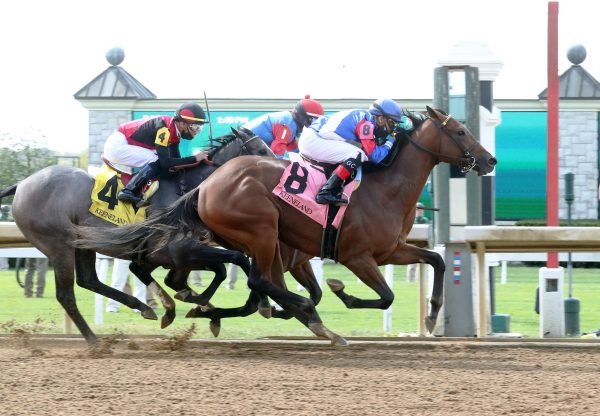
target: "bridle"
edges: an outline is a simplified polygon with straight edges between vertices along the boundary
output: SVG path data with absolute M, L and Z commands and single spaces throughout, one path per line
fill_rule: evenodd
M 248 138 L 243 138 L 239 136 L 235 136 L 237 137 L 226 145 L 227 146 L 228 146 L 236 140 L 239 140 L 243 143 L 241 144 L 239 153 L 235 156 L 233 157 L 237 157 L 245 155 L 251 155 L 251 152 L 248 147 L 249 143 L 250 143 L 254 140 L 259 139 L 260 141 L 260 137 L 253 135 L 252 137 Z M 214 162 L 213 165 L 215 167 L 219 167 L 223 165 L 222 163 L 218 163 Z
M 442 121 L 429 117 L 428 118 L 436 127 L 450 138 L 463 153 L 464 157 L 460 158 L 433 151 L 414 141 L 410 135 L 408 135 L 408 139 L 413 145 L 419 149 L 436 157 L 437 159 L 442 160 L 454 161 L 456 165 L 460 167 L 460 173 L 466 173 L 473 169 L 476 164 L 476 160 L 472 153 L 473 149 L 478 145 L 475 143 L 469 147 L 465 147 L 461 138 L 465 134 L 462 130 L 458 133 L 452 131 L 447 128 L 447 123 L 452 119 L 452 115 L 447 115 L 444 121 Z M 441 149 L 441 138 L 439 147 Z
M 240 140 L 242 140 L 242 144 L 241 149 L 243 152 L 239 152 L 241 153 L 237 156 L 246 155 L 250 155 L 250 151 L 247 146 L 248 144 L 254 140 L 261 140 L 259 136 L 254 135 L 248 139 L 242 139 L 240 136 Z

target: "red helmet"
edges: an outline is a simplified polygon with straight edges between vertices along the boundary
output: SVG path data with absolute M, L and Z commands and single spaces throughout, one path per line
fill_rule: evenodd
M 174 116 L 175 120 L 182 120 L 193 124 L 206 123 L 207 119 L 204 111 L 201 106 L 195 103 L 191 102 L 181 105 L 176 111 Z
M 319 117 L 324 115 L 324 110 L 322 105 L 316 100 L 310 99 L 310 95 L 306 95 L 304 99 L 299 101 L 295 106 L 292 112 L 294 119 L 303 126 L 306 127 L 310 126 L 313 120 Z

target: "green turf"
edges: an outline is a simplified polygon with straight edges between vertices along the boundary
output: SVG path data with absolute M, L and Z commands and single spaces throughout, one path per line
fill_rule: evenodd
M 325 324 L 331 329 L 345 336 L 395 336 L 401 333 L 415 333 L 417 329 L 417 306 L 418 284 L 406 282 L 405 267 L 395 267 L 394 290 L 396 297 L 393 306 L 392 331 L 386 335 L 383 330 L 383 312 L 379 310 L 349 310 L 326 288 L 318 310 Z M 48 272 L 48 281 L 44 299 L 24 298 L 23 291 L 16 283 L 14 270 L 0 272 L 0 289 L 3 295 L 0 310 L 0 332 L 9 332 L 14 323 L 47 333 L 63 333 L 64 312 L 54 297 L 54 282 L 52 273 Z M 197 327 L 196 338 L 212 338 L 206 319 L 187 319 L 184 316 L 192 305 L 177 301 L 178 317 L 169 328 L 161 330 L 159 321 L 149 321 L 125 307 L 121 307 L 118 313 L 105 313 L 103 325 L 94 325 L 94 294 L 77 286 L 76 294 L 81 312 L 97 334 L 107 334 L 111 333 L 172 335 L 188 328 L 194 322 Z M 539 330 L 539 320 L 533 309 L 539 268 L 508 266 L 508 284 L 501 285 L 498 270 L 496 288 L 496 313 L 506 313 L 511 315 L 511 331 L 537 338 Z M 253 338 L 269 336 L 312 335 L 297 320 L 265 319 L 256 314 L 249 317 L 223 320 L 220 338 Z M 600 294 L 600 271 L 596 269 L 574 269 L 574 296 L 581 300 L 581 328 L 584 332 L 600 327 L 600 306 L 596 300 Z M 364 298 L 376 298 L 375 294 L 342 266 L 327 263 L 324 267 L 325 278 L 338 278 L 345 282 L 348 293 Z M 226 307 L 242 305 L 247 296 L 244 277 L 233 291 L 224 289 L 224 284 L 213 299 L 213 304 Z M 165 274 L 163 269 L 156 272 L 160 284 Z M 287 276 L 290 288 L 296 289 L 296 283 Z M 204 282 L 209 277 L 208 273 L 203 273 Z M 156 312 L 161 316 L 162 308 Z

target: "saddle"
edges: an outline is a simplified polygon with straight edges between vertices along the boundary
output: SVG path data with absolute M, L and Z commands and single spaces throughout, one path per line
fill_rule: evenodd
M 101 155 L 101 159 L 105 165 L 106 165 L 111 169 L 115 171 L 120 175 L 120 179 L 125 187 L 134 175 L 133 168 L 124 165 L 118 164 L 113 163 L 107 159 L 104 155 Z
M 331 206 L 317 204 L 314 199 L 317 192 L 338 164 L 321 163 L 296 153 L 290 153 L 290 164 L 285 170 L 278 185 L 271 191 L 285 202 L 320 224 L 323 228 L 321 247 L 321 258 L 327 257 L 337 261 L 337 250 L 338 230 L 341 224 L 347 206 Z M 356 183 L 351 180 L 344 188 L 349 198 L 355 188 Z
M 327 180 L 339 164 L 340 163 L 330 163 L 317 161 L 299 152 L 299 156 L 311 165 L 316 169 L 323 173 Z M 344 181 L 344 186 L 351 182 L 356 178 L 356 173 L 351 176 Z

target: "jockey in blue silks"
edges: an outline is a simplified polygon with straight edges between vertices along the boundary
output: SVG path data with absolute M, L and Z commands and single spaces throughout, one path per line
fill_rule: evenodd
M 263 140 L 268 145 L 278 158 L 287 158 L 287 152 L 297 152 L 298 144 L 297 138 L 305 127 L 310 126 L 314 120 L 323 115 L 324 111 L 322 105 L 317 101 L 312 99 L 307 95 L 304 99 L 299 101 L 291 111 L 284 111 L 265 114 L 254 119 L 242 126 Z
M 317 161 L 339 164 L 316 196 L 317 203 L 339 205 L 349 203 L 342 195 L 342 185 L 346 179 L 355 175 L 363 161 L 370 161 L 374 163 L 379 163 L 387 156 L 395 141 L 394 137 L 390 135 L 397 127 L 407 130 L 412 130 L 412 122 L 408 117 L 404 116 L 401 107 L 391 99 L 379 99 L 372 103 L 368 110 L 359 109 L 342 111 L 329 116 L 320 117 L 308 128 L 304 130 L 299 141 L 299 152 Z M 384 144 L 377 144 L 376 139 L 385 139 Z

